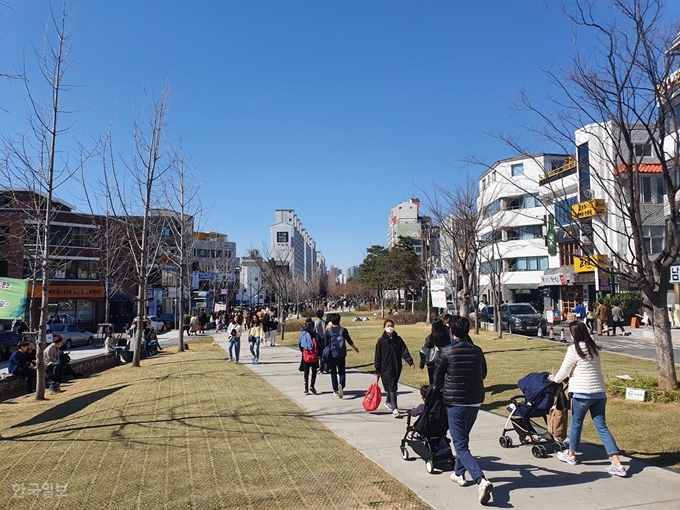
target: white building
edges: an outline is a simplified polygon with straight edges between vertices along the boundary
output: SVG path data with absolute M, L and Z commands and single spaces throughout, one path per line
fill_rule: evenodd
M 271 256 L 277 261 L 287 263 L 292 276 L 307 280 L 311 278 L 317 266 L 316 255 L 316 244 L 314 240 L 306 231 L 293 210 L 289 209 L 276 209 L 275 214 L 275 222 L 271 227 Z
M 478 210 L 484 213 L 479 234 L 484 247 L 480 250 L 479 281 L 481 298 L 488 303 L 493 303 L 493 286 L 499 291 L 501 300 L 512 302 L 529 302 L 542 303 L 543 298 L 539 288 L 544 271 L 550 267 L 558 265 L 558 256 L 549 254 L 545 239 L 546 207 L 540 200 L 539 181 L 547 171 L 564 166 L 568 156 L 561 154 L 539 154 L 518 156 L 497 162 L 479 178 Z
M 235 297 L 237 304 L 251 306 L 261 305 L 265 302 L 266 294 L 266 290 L 261 277 L 258 261 L 251 257 L 243 257 L 241 260 L 239 275 L 239 283 Z

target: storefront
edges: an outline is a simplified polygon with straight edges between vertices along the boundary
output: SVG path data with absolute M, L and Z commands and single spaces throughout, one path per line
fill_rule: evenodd
M 94 285 L 75 285 L 53 284 L 49 287 L 48 320 L 80 324 L 85 329 L 93 330 L 103 316 L 103 309 L 105 294 L 105 287 Z M 34 300 L 34 310 L 39 310 L 42 293 L 42 285 L 36 285 L 34 291 L 29 284 L 28 296 Z M 34 324 L 38 322 L 39 317 L 35 316 Z

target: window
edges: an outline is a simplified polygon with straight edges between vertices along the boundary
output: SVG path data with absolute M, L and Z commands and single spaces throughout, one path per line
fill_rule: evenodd
M 513 259 L 508 259 L 508 271 L 531 271 L 544 270 L 548 268 L 548 256 L 539 256 L 537 257 L 521 257 Z
M 8 243 L 9 231 L 9 226 L 0 226 L 0 245 L 3 245 Z
M 512 210 L 528 208 L 537 207 L 540 205 L 538 200 L 535 196 L 531 195 L 525 195 L 518 197 L 508 201 L 507 206 L 507 210 Z
M 664 247 L 665 230 L 663 226 L 643 226 L 643 239 L 646 249 L 652 254 L 660 253 Z
M 532 225 L 530 226 L 526 226 L 518 227 L 511 229 L 507 229 L 507 240 L 521 240 L 543 238 L 543 229 L 542 225 Z
M 559 248 L 559 254 L 560 266 L 573 266 L 574 262 L 574 256 L 579 256 L 578 244 L 575 242 L 566 242 L 558 244 Z
M 643 144 L 634 144 L 634 148 L 635 156 L 638 157 L 651 156 L 652 154 L 651 148 L 651 144 L 647 143 Z
M 514 178 L 514 176 L 524 175 L 524 167 L 523 163 L 518 163 L 520 164 L 515 164 L 511 165 L 511 174 Z
M 664 204 L 665 188 L 662 177 L 640 176 L 640 198 L 641 202 L 651 204 L 651 203 Z
M 571 224 L 573 221 L 571 216 L 572 212 L 572 206 L 577 203 L 577 197 L 572 197 L 567 199 L 559 201 L 555 205 L 555 221 L 558 226 L 565 226 Z
M 494 201 L 487 207 L 487 216 L 491 216 L 499 212 L 501 208 L 501 201 L 502 200 L 498 199 Z
M 493 261 L 493 267 L 492 264 L 491 263 L 487 261 L 480 264 L 480 273 L 483 274 L 490 274 L 492 268 L 492 266 L 496 275 L 499 271 L 501 266 L 501 261 L 497 259 L 496 259 L 494 260 Z

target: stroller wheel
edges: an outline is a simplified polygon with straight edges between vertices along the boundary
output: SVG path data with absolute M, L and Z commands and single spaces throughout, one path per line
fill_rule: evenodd
M 510 437 L 506 436 L 502 436 L 499 438 L 499 442 L 502 448 L 510 448 L 512 445 L 512 440 Z
M 543 457 L 543 453 L 541 451 L 541 447 L 538 445 L 534 445 L 532 448 L 532 455 L 537 458 L 541 458 Z
M 564 451 L 568 449 L 567 443 L 561 442 L 559 444 L 562 451 Z
M 407 449 L 407 448 L 402 446 L 401 448 L 400 446 L 401 458 L 404 460 L 408 460 L 409 458 L 409 453 Z
M 434 471 L 434 465 L 432 461 L 431 460 L 427 460 L 426 463 L 426 469 L 429 474 L 432 474 Z
M 553 453 L 557 453 L 560 451 L 562 451 L 562 444 L 559 442 L 555 442 L 552 446 L 552 451 Z

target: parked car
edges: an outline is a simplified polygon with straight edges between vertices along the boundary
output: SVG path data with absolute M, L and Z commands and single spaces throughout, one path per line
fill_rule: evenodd
M 10 330 L 4 330 L 0 332 L 0 361 L 4 361 L 9 359 L 10 355 L 16 350 L 17 344 L 21 339 L 21 335 Z
M 544 334 L 546 331 L 546 321 L 544 316 L 540 313 L 529 303 L 506 303 L 500 306 L 500 313 L 503 329 L 507 329 L 510 333 L 521 332 L 538 334 L 539 326 Z
M 167 329 L 168 330 L 174 329 L 175 327 L 175 320 L 176 318 L 174 314 L 162 314 L 158 315 L 158 320 L 161 320 Z M 177 318 L 181 321 L 181 317 Z
M 147 320 L 151 322 L 151 325 L 158 334 L 162 331 L 163 331 L 164 325 L 164 323 L 159 317 L 155 316 L 148 316 L 143 320 Z M 136 317 L 132 322 L 133 327 L 136 323 Z
M 482 322 L 493 323 L 495 315 L 495 308 L 490 305 L 485 305 L 479 312 L 479 321 Z
M 55 335 L 59 335 L 63 338 L 64 344 L 64 348 L 67 350 L 73 346 L 84 345 L 89 345 L 93 343 L 95 334 L 88 331 L 76 324 L 51 323 L 50 326 L 51 330 Z

